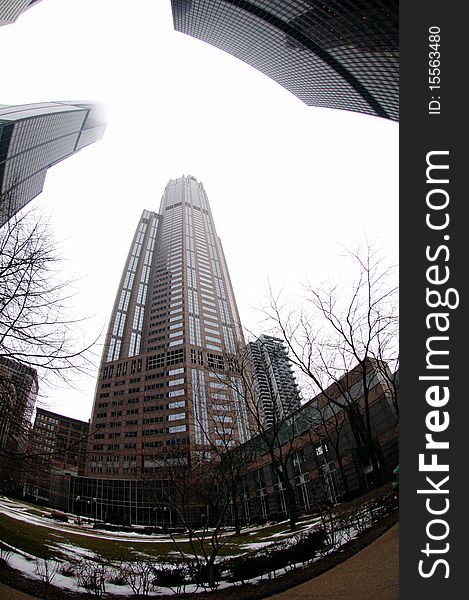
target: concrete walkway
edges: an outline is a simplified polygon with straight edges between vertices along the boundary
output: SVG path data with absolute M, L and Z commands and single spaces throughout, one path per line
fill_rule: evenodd
M 0 600 L 27 600 L 36 599 L 36 597 L 31 596 L 11 588 L 7 586 L 0 582 Z
M 399 596 L 399 522 L 365 548 L 347 560 L 325 573 L 289 590 L 269 597 L 276 600 L 398 600 Z

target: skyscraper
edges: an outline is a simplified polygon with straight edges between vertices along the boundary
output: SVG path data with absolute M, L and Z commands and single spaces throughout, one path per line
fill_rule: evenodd
M 33 104 L 10 106 L 0 105 L 0 227 L 4 223 L 42 191 L 48 168 L 102 137 L 105 125 L 100 115 L 98 106 L 79 102 L 45 102 Z
M 252 367 L 252 374 L 257 400 L 256 405 L 259 409 L 258 420 L 265 426 L 270 426 L 279 421 L 300 407 L 300 393 L 292 371 L 291 362 L 284 344 L 280 339 L 262 334 L 257 340 L 247 345 Z
M 91 423 L 92 447 L 85 475 L 112 478 L 128 478 L 137 473 L 153 473 L 175 461 L 206 456 L 212 445 L 227 447 L 246 440 L 249 435 L 247 410 L 242 398 L 241 381 L 230 368 L 231 358 L 244 343 L 234 296 L 220 240 L 217 236 L 207 196 L 202 184 L 189 175 L 167 183 L 158 213 L 144 210 L 134 236 L 117 293 L 103 353 Z M 225 378 L 227 372 L 232 376 L 229 384 Z
M 0 26 L 3 25 L 13 23 L 19 16 L 23 12 L 41 0 L 0 0 Z
M 231 54 L 267 75 L 301 99 L 307 105 L 348 110 L 398 120 L 399 104 L 398 0 L 324 0 L 317 2 L 308 0 L 172 0 L 173 19 L 175 29 L 211 44 Z
M 36 402 L 38 390 L 38 379 L 36 370 L 6 356 L 0 356 L 0 488 L 11 493 L 20 482 L 22 467 L 22 461 L 17 459 L 23 456 L 26 451 L 32 418 Z

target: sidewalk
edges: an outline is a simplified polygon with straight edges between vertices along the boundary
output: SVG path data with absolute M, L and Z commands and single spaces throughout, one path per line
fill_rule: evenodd
M 0 600 L 26 600 L 35 599 L 36 597 L 31 596 L 14 589 L 7 586 L 0 582 Z
M 399 522 L 368 546 L 347 560 L 323 574 L 296 587 L 270 597 L 271 599 L 282 600 L 398 600 L 399 596 Z

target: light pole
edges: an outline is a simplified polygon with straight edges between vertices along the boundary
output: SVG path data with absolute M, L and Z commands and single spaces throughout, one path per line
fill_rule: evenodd
M 91 506 L 94 502 L 95 504 L 95 522 L 97 519 L 97 500 L 96 498 L 92 498 L 91 502 L 90 500 L 87 501 L 88 507 L 88 518 L 90 518 L 92 511 Z
M 80 495 L 78 495 L 74 500 L 73 512 L 76 514 L 77 518 L 78 524 L 80 524 L 80 519 L 76 503 L 80 501 L 81 499 Z

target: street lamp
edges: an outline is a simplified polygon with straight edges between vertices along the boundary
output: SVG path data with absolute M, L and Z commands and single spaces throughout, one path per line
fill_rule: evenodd
M 95 511 L 95 522 L 97 519 L 97 500 L 96 498 L 92 498 L 91 502 L 90 500 L 87 501 L 88 507 L 88 517 L 89 517 L 92 511 L 91 506 L 92 503 L 95 503 L 96 508 Z
M 168 508 L 169 507 L 165 506 L 163 508 L 163 530 L 166 531 L 167 527 L 167 512 Z
M 73 500 L 73 511 L 76 515 L 78 518 L 78 511 L 77 502 L 78 502 L 82 499 L 80 498 L 82 497 L 78 496 Z
M 81 499 L 80 495 L 78 495 L 74 500 L 73 508 L 73 512 L 76 514 L 77 518 L 78 524 L 80 524 L 80 520 L 78 508 L 76 504 L 76 503 L 80 501 Z

